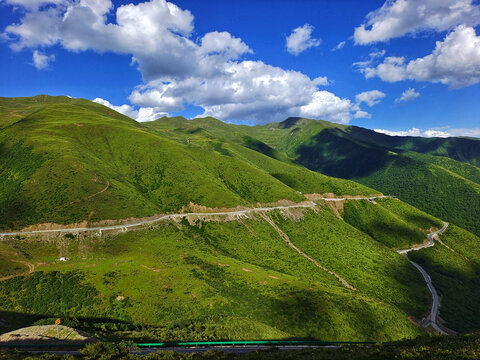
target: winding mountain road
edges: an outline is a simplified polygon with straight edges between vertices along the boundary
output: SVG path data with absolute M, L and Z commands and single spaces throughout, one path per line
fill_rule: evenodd
M 6 236 L 14 236 L 40 234 L 83 232 L 88 231 L 99 232 L 111 230 L 121 230 L 126 231 L 131 228 L 152 224 L 161 221 L 176 219 L 180 219 L 189 216 L 199 216 L 210 217 L 226 215 L 240 216 L 252 213 L 260 213 L 265 218 L 264 213 L 269 211 L 299 208 L 312 208 L 318 205 L 312 201 L 308 201 L 302 204 L 298 204 L 283 206 L 253 208 L 244 210 L 202 213 L 184 213 L 170 214 L 155 218 L 133 223 L 105 226 L 77 228 L 66 228 L 47 230 L 4 232 L 0 233 L 1 240 Z M 413 261 L 409 260 L 422 275 L 432 296 L 432 305 L 430 313 L 427 318 L 428 323 L 425 326 L 431 325 L 437 331 L 443 334 L 448 334 L 438 326 L 437 320 L 439 301 L 438 295 L 427 272 L 419 265 Z M 398 253 L 408 258 L 408 252 L 422 249 L 434 246 L 434 237 L 443 232 L 447 229 L 448 223 L 444 222 L 443 228 L 428 234 L 428 243 L 405 249 L 397 250 Z M 315 200 L 334 201 L 359 200 L 366 200 L 371 201 L 376 199 L 391 198 L 396 198 L 392 196 L 380 195 L 382 196 L 358 197 L 319 198 Z M 285 240 L 301 254 L 311 261 L 315 261 L 304 254 L 289 241 Z M 337 277 L 343 282 L 346 287 L 356 290 L 338 275 L 333 273 Z M 322 268 L 321 264 L 315 264 Z M 329 271 L 325 267 L 324 271 Z M 29 266 L 29 272 L 31 271 Z
M 411 251 L 415 251 L 426 248 L 434 246 L 434 236 L 435 236 L 444 232 L 447 228 L 449 224 L 450 223 L 444 222 L 444 224 L 442 228 L 434 232 L 428 234 L 428 242 L 427 244 L 423 244 L 409 248 L 396 251 L 400 254 L 406 254 Z
M 19 231 L 9 232 L 1 232 L 0 237 L 11 236 L 15 236 L 39 234 L 66 233 L 91 231 L 98 232 L 112 230 L 121 230 L 126 231 L 130 228 L 148 225 L 161 221 L 176 219 L 180 219 L 189 216 L 202 216 L 207 217 L 211 216 L 228 215 L 239 216 L 246 215 L 250 213 L 256 213 L 277 210 L 297 208 L 314 208 L 317 204 L 312 201 L 306 201 L 305 203 L 292 205 L 268 207 L 252 208 L 243 210 L 218 212 L 198 213 L 181 213 L 165 215 L 157 218 L 145 220 L 133 223 L 105 226 L 92 227 L 74 228 L 66 228 L 46 230 Z M 381 198 L 389 198 L 392 196 L 383 196 L 349 198 L 345 197 L 339 198 L 320 198 L 316 200 L 334 201 L 355 200 L 371 200 Z
M 431 279 L 427 272 L 419 265 L 408 258 L 407 254 L 411 251 L 415 251 L 426 248 L 434 246 L 434 237 L 446 230 L 449 224 L 445 221 L 442 228 L 432 233 L 428 234 L 428 243 L 413 247 L 407 249 L 397 250 L 397 253 L 406 256 L 409 261 L 422 275 L 425 281 L 432 296 L 432 306 L 429 314 L 426 319 L 427 321 L 426 326 L 430 325 L 437 331 L 443 334 L 448 334 L 440 328 L 437 322 L 437 318 L 439 305 L 439 299 L 438 294 L 432 283 Z

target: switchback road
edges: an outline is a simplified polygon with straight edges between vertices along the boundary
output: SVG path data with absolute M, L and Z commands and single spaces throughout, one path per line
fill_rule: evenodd
M 425 281 L 432 296 L 432 305 L 430 313 L 427 318 L 428 321 L 426 325 L 430 325 L 437 331 L 443 334 L 448 334 L 440 328 L 437 322 L 437 318 L 439 305 L 439 299 L 438 294 L 435 289 L 433 285 L 430 277 L 426 271 L 419 265 L 413 261 L 409 260 L 412 265 L 421 273 Z M 434 237 L 443 232 L 447 229 L 449 223 L 445 222 L 442 228 L 432 233 L 428 234 L 428 243 L 406 249 L 398 250 L 397 253 L 404 255 L 408 258 L 407 254 L 411 251 L 415 251 L 426 248 L 434 246 Z

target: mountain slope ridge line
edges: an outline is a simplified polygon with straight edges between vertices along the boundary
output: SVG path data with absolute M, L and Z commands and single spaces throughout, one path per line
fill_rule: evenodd
M 283 205 L 285 206 L 264 207 L 254 208 L 242 210 L 204 213 L 181 213 L 164 215 L 158 218 L 146 220 L 134 223 L 114 225 L 93 227 L 73 228 L 66 228 L 46 230 L 17 231 L 13 232 L 4 232 L 0 233 L 0 237 L 9 236 L 40 234 L 63 233 L 68 232 L 93 231 L 120 230 L 127 231 L 129 228 L 151 224 L 161 221 L 190 216 L 202 216 L 206 217 L 210 216 L 227 215 L 241 215 L 251 213 L 256 213 L 265 211 L 282 210 L 293 208 L 312 208 L 318 205 L 312 201 L 307 201 L 307 204 Z M 391 198 L 391 196 L 384 196 L 356 198 L 322 198 L 317 200 L 333 201 L 356 200 L 370 200 L 378 198 Z

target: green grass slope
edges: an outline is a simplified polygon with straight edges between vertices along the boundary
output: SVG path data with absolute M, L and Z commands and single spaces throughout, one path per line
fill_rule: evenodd
M 462 332 L 474 331 L 480 327 L 479 299 L 480 295 L 480 238 L 454 225 L 450 225 L 445 233 L 440 236 L 443 244 L 437 243 L 434 247 L 411 253 L 410 258 L 420 264 L 429 274 L 441 299 L 440 315 L 446 322 L 446 326 Z
M 421 318 L 429 309 L 430 297 L 420 272 L 393 250 L 424 241 L 429 229 L 441 227 L 441 221 L 397 199 L 348 200 L 333 211 L 333 204 L 322 203 L 314 209 L 281 211 L 229 221 L 163 222 L 153 228 L 99 237 L 71 234 L 56 238 L 5 238 L 0 243 L 0 327 L 40 323 L 61 315 L 73 326 L 104 336 L 138 340 L 315 338 L 333 340 L 388 340 L 415 337 L 423 332 L 408 317 Z M 477 229 L 477 167 L 448 158 L 391 149 L 384 144 L 367 143 L 365 135 L 351 135 L 347 126 L 294 118 L 279 124 L 251 127 L 228 125 L 211 118 L 189 120 L 179 117 L 140 124 L 105 107 L 82 99 L 42 96 L 31 98 L 0 98 L 0 227 L 6 229 L 47 222 L 66 223 L 137 217 L 178 211 L 191 202 L 210 207 L 248 206 L 285 199 L 302 202 L 306 193 L 333 193 L 337 195 L 367 195 L 378 191 L 347 179 L 339 179 L 316 172 L 334 169 L 337 175 L 377 184 L 379 189 L 418 202 L 418 208 L 471 229 Z M 478 311 L 468 297 L 477 295 L 477 258 L 468 254 L 470 247 L 476 251 L 479 238 L 453 225 L 443 237 L 449 248 L 437 246 L 414 254 L 430 274 L 442 297 L 441 315 L 455 331 L 478 329 Z M 287 244 L 286 238 L 327 270 L 316 265 Z M 357 289 L 346 288 L 333 273 Z
M 175 118 L 163 118 L 142 125 L 154 132 L 168 137 L 183 144 L 189 142 L 191 147 L 212 150 L 224 155 L 240 159 L 254 166 L 267 172 L 272 176 L 294 189 L 303 193 L 333 193 L 337 195 L 347 194 L 356 195 L 366 195 L 378 192 L 354 182 L 319 174 L 293 162 L 283 153 L 275 150 L 264 143 L 244 133 L 244 126 L 239 129 L 235 125 L 226 124 L 213 118 L 204 118 L 189 120 L 180 117 Z
M 295 163 L 314 171 L 340 178 L 351 179 L 387 194 L 393 194 L 412 205 L 436 216 L 454 223 L 475 233 L 480 235 L 480 169 L 476 165 L 480 158 L 480 140 L 461 138 L 435 139 L 392 137 L 361 128 L 299 118 L 289 118 L 285 122 L 250 127 L 225 124 L 213 118 L 197 119 L 189 121 L 178 117 L 170 124 L 170 119 L 164 118 L 148 124 L 149 128 L 180 137 L 184 132 L 183 142 L 192 133 L 204 131 L 216 139 L 252 147 L 268 156 L 287 163 Z
M 172 136 L 155 133 L 129 118 L 88 100 L 40 96 L 34 98 L 0 99 L 0 113 L 6 126 L 0 132 L 0 227 L 5 229 L 46 222 L 67 223 L 147 216 L 164 212 L 176 212 L 191 202 L 210 207 L 230 207 L 287 199 L 295 201 L 305 200 L 299 192 L 334 192 L 340 194 L 368 194 L 376 191 L 350 181 L 339 181 L 272 158 L 242 145 L 227 151 L 228 145 L 197 133 L 198 141 L 182 142 Z
M 400 156 L 394 158 L 370 175 L 354 179 L 359 182 L 379 189 L 385 193 L 397 195 L 401 199 L 420 209 L 445 220 L 456 224 L 475 233 L 480 235 L 480 185 L 434 163 L 419 161 L 406 156 Z
M 480 161 L 480 140 L 464 138 L 433 139 L 405 137 L 393 137 L 356 127 L 298 118 L 290 118 L 281 123 L 248 128 L 239 126 L 238 129 L 266 144 L 276 151 L 285 153 L 291 160 L 309 169 L 328 175 L 347 179 L 351 179 L 387 194 L 392 194 L 422 210 L 443 219 L 454 223 L 480 236 L 480 169 L 478 165 Z
M 420 317 L 429 308 L 428 292 L 420 275 L 406 260 L 384 245 L 339 219 L 327 207 L 320 207 L 315 211 L 273 212 L 268 215 L 293 243 L 330 270 L 339 274 L 359 290 L 353 291 L 346 288 L 334 277 L 301 256 L 284 241 L 276 230 L 260 216 L 230 222 L 162 223 L 155 229 L 114 235 L 104 238 L 65 237 L 47 242 L 30 239 L 9 239 L 4 243 L 14 258 L 38 264 L 35 273 L 27 277 L 19 277 L 0 282 L 0 317 L 4 322 L 9 313 L 50 317 L 61 316 L 90 319 L 76 323 L 101 335 L 108 335 L 114 328 L 98 318 L 110 318 L 115 325 L 116 336 L 140 340 L 309 338 L 339 340 L 388 340 L 418 336 L 423 332 L 407 319 L 410 315 Z M 57 262 L 59 256 L 68 257 L 68 262 Z
M 343 217 L 347 223 L 368 234 L 373 238 L 391 248 L 399 249 L 409 247 L 412 245 L 422 243 L 426 237 L 426 229 L 433 227 L 441 227 L 441 222 L 425 214 L 422 215 L 420 211 L 411 211 L 403 204 L 397 200 L 389 200 L 385 208 L 381 202 L 380 205 L 371 203 L 367 201 L 353 201 L 345 203 Z M 397 201 L 400 205 L 395 204 Z

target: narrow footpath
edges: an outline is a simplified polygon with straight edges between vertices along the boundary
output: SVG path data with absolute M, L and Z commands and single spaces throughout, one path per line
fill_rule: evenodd
M 357 290 L 356 288 L 349 284 L 346 280 L 336 273 L 328 269 L 322 265 L 317 261 L 306 254 L 296 246 L 292 243 L 288 236 L 276 225 L 274 221 L 269 218 L 265 213 L 260 213 L 261 217 L 271 225 L 289 246 L 295 250 L 301 255 L 313 263 L 318 267 L 324 271 L 334 276 L 347 288 L 351 290 Z

